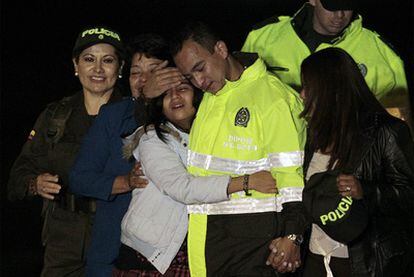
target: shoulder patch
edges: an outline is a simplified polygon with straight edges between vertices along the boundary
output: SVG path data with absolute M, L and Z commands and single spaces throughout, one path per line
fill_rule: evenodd
M 254 25 L 253 25 L 252 29 L 255 30 L 259 29 L 267 25 L 279 22 L 279 15 L 275 15 L 262 21 Z
M 34 129 L 32 130 L 31 131 L 27 139 L 28 140 L 33 140 L 34 137 L 36 133 Z

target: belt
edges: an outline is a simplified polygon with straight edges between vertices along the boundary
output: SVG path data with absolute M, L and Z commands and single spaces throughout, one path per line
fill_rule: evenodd
M 57 206 L 68 211 L 75 212 L 82 212 L 88 214 L 92 214 L 96 212 L 96 202 L 94 199 L 87 197 L 80 197 L 68 192 L 65 192 L 57 197 L 56 202 Z

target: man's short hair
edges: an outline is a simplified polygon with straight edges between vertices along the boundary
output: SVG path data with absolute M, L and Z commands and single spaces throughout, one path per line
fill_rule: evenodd
M 192 21 L 194 22 L 189 22 L 184 25 L 182 29 L 179 30 L 170 43 L 170 52 L 172 56 L 174 56 L 181 51 L 184 42 L 190 39 L 199 44 L 203 47 L 207 49 L 210 53 L 214 53 L 214 47 L 220 39 L 219 37 L 209 26 L 202 22 L 198 21 Z

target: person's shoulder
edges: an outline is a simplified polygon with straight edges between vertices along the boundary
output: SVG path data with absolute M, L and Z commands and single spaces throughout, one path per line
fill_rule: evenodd
M 140 141 L 143 142 L 149 142 L 160 141 L 160 139 L 158 138 L 156 133 L 154 129 L 152 128 L 146 130 L 142 129 L 142 134 L 140 136 Z
M 267 71 L 265 75 L 263 75 L 261 79 L 258 80 L 258 84 L 263 83 L 261 84 L 266 84 L 266 90 L 262 92 L 267 100 L 263 103 L 266 107 L 273 108 L 280 105 L 284 106 L 286 105 L 296 109 L 303 109 L 303 104 L 301 100 L 298 92 L 288 85 L 283 82 L 275 75 L 271 72 Z
M 379 125 L 380 129 L 381 129 L 385 132 L 391 134 L 397 134 L 403 132 L 409 132 L 409 128 L 407 123 L 404 121 L 396 117 L 392 116 L 388 114 L 383 114 L 385 115 L 379 115 L 376 123 Z
M 278 24 L 287 20 L 289 20 L 292 18 L 289 16 L 274 15 L 272 16 L 255 24 L 251 27 L 251 31 L 264 30 L 271 28 L 272 28 Z
M 399 56 L 400 56 L 396 48 L 387 37 L 375 30 L 371 29 L 367 27 L 362 24 L 362 18 L 359 14 L 357 20 L 360 21 L 361 27 L 361 33 L 362 37 L 368 38 L 372 41 L 376 41 L 379 45 L 381 45 L 385 46 L 389 48 Z
M 109 103 L 107 103 L 101 107 L 99 114 L 121 114 L 126 111 L 131 110 L 131 111 L 134 109 L 135 105 L 135 99 L 131 97 L 125 97 L 117 101 Z
M 74 94 L 69 96 L 66 96 L 58 100 L 53 101 L 47 104 L 45 110 L 43 111 L 47 114 L 46 115 L 50 116 L 54 114 L 59 110 L 60 113 L 67 113 L 63 110 L 68 110 L 69 113 L 76 105 L 78 105 L 81 100 L 81 96 L 79 92 Z

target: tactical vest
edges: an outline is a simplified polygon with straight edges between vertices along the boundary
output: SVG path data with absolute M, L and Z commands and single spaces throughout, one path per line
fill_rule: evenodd
M 70 103 L 74 96 L 68 96 L 70 97 L 65 97 L 61 100 L 54 104 L 48 107 L 48 112 L 51 114 L 48 125 L 46 140 L 49 144 L 53 145 L 57 143 L 63 136 L 67 120 L 68 120 L 71 114 L 73 109 Z

